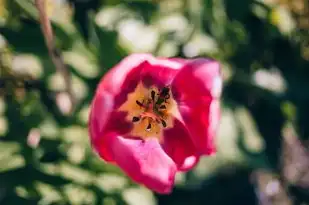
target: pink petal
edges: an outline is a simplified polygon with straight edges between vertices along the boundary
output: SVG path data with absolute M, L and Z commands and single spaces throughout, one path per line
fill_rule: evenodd
M 222 88 L 222 79 L 220 73 L 220 65 L 215 61 L 204 59 L 197 59 L 186 64 L 184 68 L 177 74 L 172 84 L 172 91 L 174 97 L 178 103 L 178 107 L 180 111 L 182 119 L 189 131 L 193 142 L 200 153 L 201 154 L 212 154 L 216 151 L 214 139 L 219 124 L 220 114 L 220 104 L 219 100 Z
M 192 60 L 188 59 L 180 58 L 168 58 L 168 60 L 180 63 L 180 64 L 184 65 Z
M 91 140 L 92 145 L 99 155 L 105 160 L 109 162 L 114 161 L 108 149 L 108 133 L 112 132 L 116 132 L 119 134 L 123 134 L 128 132 L 131 128 L 131 124 L 125 121 L 125 117 L 126 113 L 122 112 L 117 112 L 113 111 L 113 99 L 112 95 L 106 92 L 102 91 L 97 93 L 92 103 L 88 125 L 89 129 L 89 133 Z
M 153 57 L 152 55 L 148 54 L 131 54 L 118 63 L 115 67 L 112 68 L 105 74 L 100 83 L 97 90 L 99 92 L 102 90 L 107 91 L 112 94 L 116 95 L 123 91 L 122 89 L 127 87 L 129 86 L 124 84 L 130 84 L 130 81 L 140 79 L 141 65 L 148 59 L 152 59 Z
M 144 65 L 141 74 L 142 82 L 143 82 L 145 86 L 149 87 L 153 85 L 157 86 L 158 87 L 163 87 L 171 84 L 172 81 L 175 76 L 183 66 L 185 62 L 186 61 L 181 61 L 176 59 L 154 58 L 149 58 L 145 64 Z
M 107 161 L 111 162 L 115 160 L 112 157 L 111 151 L 110 147 L 111 139 L 115 134 L 120 135 L 124 135 L 128 133 L 132 128 L 132 123 L 129 122 L 125 120 L 126 114 L 125 112 L 116 112 L 116 111 L 111 113 L 108 123 L 107 123 L 103 133 L 97 138 L 92 140 L 92 142 L 93 146 L 100 156 Z
M 164 59 L 157 59 L 149 54 L 132 54 L 124 59 L 114 67 L 102 78 L 92 102 L 89 118 L 89 133 L 93 147 L 103 159 L 110 162 L 114 161 L 108 148 L 108 139 L 109 133 L 125 134 L 124 130 L 128 131 L 130 125 L 124 121 L 124 113 L 121 114 L 113 112 L 127 99 L 127 94 L 133 91 L 142 78 L 141 71 L 146 71 L 143 73 L 147 75 L 148 71 L 155 71 L 148 66 L 151 65 L 159 68 L 163 67 L 160 77 L 170 76 L 170 70 L 174 70 L 181 67 L 181 63 L 174 63 L 171 61 Z M 163 64 L 167 67 L 161 66 Z
M 174 59 L 156 58 L 150 54 L 131 54 L 110 70 L 102 79 L 98 87 L 97 92 L 105 91 L 115 96 L 114 108 L 116 109 L 127 100 L 127 94 L 133 91 L 136 87 L 138 83 L 142 81 L 147 87 L 153 85 L 158 87 L 162 87 L 170 84 L 173 79 L 177 73 L 183 66 L 187 61 L 178 59 Z
M 166 194 L 171 193 L 174 183 L 175 175 L 177 170 L 176 166 L 172 159 L 165 153 L 156 139 L 150 139 L 145 141 L 132 139 L 124 138 L 120 136 L 113 136 L 110 146 L 113 153 L 113 157 L 118 165 L 135 181 L 138 183 L 144 184 L 147 187 L 159 193 Z
M 104 146 L 101 146 L 101 144 L 104 144 L 104 140 L 102 139 L 106 125 L 110 117 L 110 115 L 113 109 L 113 97 L 108 93 L 104 91 L 100 91 L 102 92 L 97 92 L 92 102 L 90 112 L 88 124 L 90 138 L 93 146 L 104 160 L 109 161 L 113 161 L 111 156 L 110 155 L 106 150 Z
M 179 171 L 187 171 L 191 169 L 196 165 L 199 160 L 199 157 L 196 151 L 196 149 L 192 141 L 189 133 L 185 126 L 179 120 L 175 120 L 174 123 L 174 127 L 165 131 L 164 134 L 164 142 L 163 147 L 166 152 L 173 160 L 176 164 L 177 166 Z
M 105 136 L 106 134 L 106 126 L 109 121 L 110 125 L 114 120 L 115 116 L 113 117 L 110 116 L 113 110 L 115 110 L 121 103 L 125 101 L 128 93 L 134 90 L 137 84 L 140 80 L 140 74 L 142 66 L 146 59 L 154 57 L 148 54 L 132 54 L 124 59 L 117 65 L 113 68 L 102 78 L 100 83 L 97 88 L 96 93 L 92 102 L 91 107 L 89 118 L 89 134 L 91 138 L 92 143 L 94 147 L 103 159 L 107 161 L 113 161 L 112 158 L 106 148 Z M 118 125 L 118 122 L 114 123 Z M 116 129 L 115 131 L 120 131 Z

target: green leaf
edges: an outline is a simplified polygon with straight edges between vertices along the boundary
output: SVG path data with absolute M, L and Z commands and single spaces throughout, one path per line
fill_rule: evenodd
M 116 32 L 112 31 L 107 31 L 102 28 L 98 27 L 100 26 L 95 25 L 95 30 L 99 40 L 99 52 L 98 57 L 100 61 L 100 65 L 101 65 L 105 68 L 103 69 L 108 69 L 112 67 L 124 58 L 127 54 L 127 53 L 118 43 L 118 35 Z
M 38 11 L 37 10 L 33 1 L 29 0 L 14 0 L 15 2 L 22 10 L 23 11 L 28 15 L 34 19 L 38 19 L 39 17 Z

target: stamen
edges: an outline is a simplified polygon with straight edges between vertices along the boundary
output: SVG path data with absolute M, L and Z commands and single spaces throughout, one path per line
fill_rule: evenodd
M 139 102 L 140 101 L 136 100 L 136 104 L 142 107 L 144 107 L 143 103 Z
M 148 127 L 147 125 L 146 131 L 150 131 L 151 129 L 151 123 L 149 121 Z
M 169 96 L 171 95 L 167 94 L 164 99 L 164 102 L 167 103 L 168 103 L 167 100 L 171 97 Z
M 158 95 L 159 96 L 155 104 L 157 105 L 161 105 L 163 102 L 168 103 L 167 100 L 170 99 L 170 93 L 169 95 L 170 89 L 169 87 L 165 87 L 161 90 L 160 91 Z
M 132 122 L 136 122 L 140 120 L 140 118 L 139 117 L 135 117 L 135 115 L 132 119 Z
M 143 130 L 154 134 L 154 133 L 158 134 L 161 129 L 167 127 L 167 122 L 164 120 L 167 114 L 165 110 L 169 109 L 167 107 L 168 99 L 170 99 L 170 88 L 166 87 L 164 87 L 158 91 L 154 90 L 150 90 L 148 97 L 144 96 L 146 98 L 135 100 L 136 104 L 140 107 L 142 111 L 139 115 L 133 116 L 132 117 L 132 121 L 133 123 L 137 122 L 142 124 L 136 126 L 143 126 Z M 144 124 L 144 121 L 146 121 L 146 124 Z M 151 123 L 156 123 L 154 124 Z
M 164 128 L 167 126 L 166 122 L 163 120 L 161 120 L 161 122 Z
M 170 89 L 166 87 L 164 87 L 160 92 L 160 96 L 165 98 L 165 95 L 166 97 L 169 93 L 169 91 Z
M 151 91 L 151 97 L 154 102 L 155 99 L 155 91 Z
M 163 93 L 168 93 L 170 89 L 168 87 L 164 87 L 162 90 Z

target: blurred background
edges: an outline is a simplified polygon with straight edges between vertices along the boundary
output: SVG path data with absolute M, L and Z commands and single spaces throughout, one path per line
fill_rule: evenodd
M 104 205 L 231 205 L 272 205 L 309 204 L 309 125 L 309 2 L 305 0 L 72 0 L 47 0 L 45 21 L 41 21 L 34 0 L 0 0 L 0 205 L 51 205 L 49 204 Z M 171 195 L 158 195 L 134 183 L 123 174 L 121 170 L 100 160 L 90 147 L 88 138 L 87 121 L 90 103 L 101 76 L 125 56 L 135 52 L 149 52 L 156 56 L 194 58 L 198 56 L 215 58 L 222 63 L 224 79 L 224 90 L 222 100 L 222 119 L 217 139 L 218 152 L 216 156 L 202 159 L 196 168 L 189 172 L 178 174 L 174 191 Z M 47 25 L 50 18 L 55 38 L 47 32 L 46 42 L 40 25 Z

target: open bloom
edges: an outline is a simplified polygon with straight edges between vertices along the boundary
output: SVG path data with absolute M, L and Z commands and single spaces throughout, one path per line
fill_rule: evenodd
M 132 54 L 124 59 L 104 76 L 99 84 L 91 106 L 89 125 L 89 132 L 93 147 L 103 160 L 119 166 L 135 181 L 142 184 L 159 193 L 166 194 L 171 192 L 174 182 L 176 171 L 187 171 L 195 166 L 201 155 L 212 155 L 216 151 L 214 140 L 220 117 L 220 104 L 219 100 L 222 88 L 222 81 L 219 63 L 213 60 L 199 58 L 190 60 L 170 58 L 156 58 L 149 54 Z

